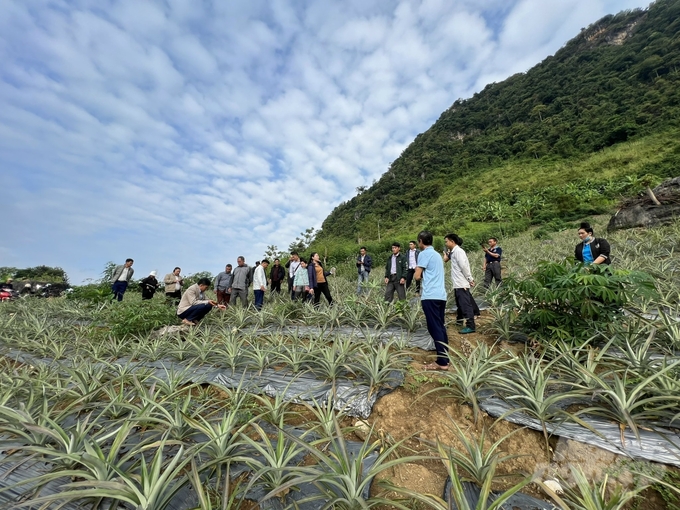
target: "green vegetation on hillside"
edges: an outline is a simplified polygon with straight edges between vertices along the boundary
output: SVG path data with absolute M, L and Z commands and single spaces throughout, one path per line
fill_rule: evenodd
M 581 217 L 610 210 L 622 196 L 633 194 L 642 189 L 639 179 L 648 175 L 658 180 L 676 175 L 680 164 L 679 124 L 680 114 L 680 36 L 680 0 L 659 0 L 647 10 L 627 11 L 606 17 L 584 30 L 553 56 L 526 72 L 488 86 L 468 100 L 457 100 L 426 133 L 420 134 L 375 184 L 336 208 L 324 222 L 314 249 L 342 245 L 348 241 L 377 242 L 401 232 L 407 239 L 424 226 L 439 233 L 450 229 L 476 236 L 522 231 L 530 225 L 553 223 L 555 228 Z

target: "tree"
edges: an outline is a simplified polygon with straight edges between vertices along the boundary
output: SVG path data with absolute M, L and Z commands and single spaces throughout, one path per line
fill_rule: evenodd
M 53 267 L 41 265 L 34 267 L 16 270 L 14 277 L 19 280 L 34 280 L 55 283 L 64 283 L 68 284 L 68 276 L 62 268 L 58 267 Z
M 289 245 L 289 253 L 295 251 L 299 252 L 303 252 L 308 249 L 317 236 L 321 231 L 314 228 L 315 227 L 311 227 L 300 233 L 300 236 L 296 237 L 295 241 Z
M 276 259 L 282 259 L 286 254 L 282 251 L 280 251 L 276 245 L 268 245 L 262 258 L 272 261 Z

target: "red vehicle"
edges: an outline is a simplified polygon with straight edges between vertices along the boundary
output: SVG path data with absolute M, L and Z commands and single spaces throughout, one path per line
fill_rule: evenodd
M 18 298 L 19 296 L 17 292 L 12 289 L 11 289 L 4 288 L 0 289 L 0 301 L 6 301 Z

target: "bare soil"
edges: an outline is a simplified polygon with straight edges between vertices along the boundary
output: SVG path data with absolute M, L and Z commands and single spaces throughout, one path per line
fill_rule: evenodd
M 422 370 L 423 363 L 434 361 L 433 353 L 414 349 L 412 365 L 403 386 L 378 400 L 367 422 L 382 439 L 389 442 L 405 440 L 401 455 L 432 451 L 432 446 L 438 441 L 458 449 L 463 448 L 455 434 L 456 424 L 469 438 L 476 437 L 485 429 L 488 445 L 513 432 L 502 444 L 500 448 L 503 455 L 521 455 L 499 464 L 498 475 L 507 475 L 492 487 L 496 490 L 503 490 L 517 483 L 518 479 L 513 474 L 531 475 L 537 472 L 541 479 L 571 480 L 570 466 L 580 466 L 590 481 L 602 481 L 607 474 L 612 490 L 617 484 L 632 488 L 641 480 L 631 474 L 630 469 L 644 470 L 648 469 L 657 474 L 662 470 L 669 469 L 680 473 L 678 469 L 648 462 L 635 461 L 635 467 L 632 460 L 585 444 L 559 438 L 551 438 L 548 452 L 542 433 L 503 421 L 498 421 L 482 412 L 478 425 L 473 422 L 472 408 L 445 396 L 445 391 L 430 391 L 442 387 L 440 373 Z M 394 485 L 442 497 L 448 473 L 442 461 L 433 457 L 433 460 L 401 465 L 382 473 L 376 481 L 387 480 Z M 460 335 L 454 321 L 455 317 L 447 317 L 451 322 L 448 327 L 450 347 L 465 353 L 473 350 L 479 342 L 484 342 L 496 349 L 510 350 L 517 353 L 529 348 L 522 344 L 511 345 L 504 342 L 497 343 L 495 337 L 483 334 L 484 326 L 489 320 L 484 311 L 478 323 L 478 334 Z M 655 489 L 647 489 L 629 508 L 640 510 L 660 510 L 680 507 L 667 503 Z M 536 484 L 531 484 L 522 491 L 544 500 L 550 500 Z M 374 495 L 387 493 L 375 482 L 372 491 Z

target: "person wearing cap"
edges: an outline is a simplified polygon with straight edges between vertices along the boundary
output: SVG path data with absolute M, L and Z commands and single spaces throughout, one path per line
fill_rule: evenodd
M 159 285 L 159 283 L 156 277 L 158 272 L 154 270 L 150 272 L 149 276 L 143 279 L 140 283 L 142 291 L 142 300 L 148 300 L 152 299 Z
M 13 290 L 13 281 L 11 277 L 9 278 L 7 278 L 6 282 L 2 284 L 1 288 L 4 289 L 9 290 Z

